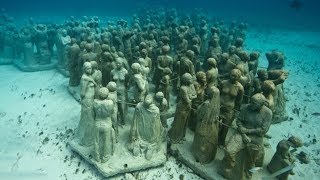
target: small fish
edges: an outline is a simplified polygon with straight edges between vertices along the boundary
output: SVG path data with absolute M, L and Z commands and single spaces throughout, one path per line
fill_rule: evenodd
M 261 167 L 255 167 L 249 170 L 251 173 L 254 173 L 264 168 Z
M 312 113 L 311 115 L 318 116 L 320 116 L 320 112 L 314 112 L 316 113 Z

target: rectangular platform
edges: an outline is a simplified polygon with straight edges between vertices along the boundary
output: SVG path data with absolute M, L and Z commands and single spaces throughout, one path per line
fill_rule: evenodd
M 118 174 L 121 174 L 136 171 L 147 169 L 160 166 L 164 164 L 167 160 L 167 156 L 166 152 L 167 146 L 166 142 L 163 142 L 161 146 L 161 150 L 156 154 L 153 155 L 152 159 L 148 160 L 143 157 L 138 156 L 136 157 L 131 154 L 126 148 L 127 140 L 129 137 L 129 132 L 130 126 L 125 126 L 123 127 L 119 127 L 119 141 L 116 145 L 114 155 L 105 163 L 100 163 L 95 161 L 92 156 L 93 146 L 89 147 L 80 146 L 77 140 L 69 142 L 71 149 L 76 152 L 81 156 L 89 163 L 95 166 L 97 169 L 103 176 L 108 177 L 114 176 Z

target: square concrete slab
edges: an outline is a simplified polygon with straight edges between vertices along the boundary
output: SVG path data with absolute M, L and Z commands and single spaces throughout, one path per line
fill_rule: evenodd
M 127 125 L 119 128 L 119 141 L 116 145 L 115 154 L 105 163 L 100 163 L 95 161 L 92 156 L 93 146 L 86 147 L 79 145 L 78 140 L 76 139 L 70 142 L 69 141 L 69 145 L 73 151 L 77 152 L 81 156 L 89 163 L 93 165 L 103 176 L 108 177 L 120 174 L 136 171 L 147 169 L 163 165 L 167 159 L 167 153 L 166 155 L 167 145 L 164 141 L 161 146 L 161 150 L 157 153 L 153 155 L 152 159 L 146 160 L 144 156 L 139 156 L 135 157 L 128 151 L 126 146 L 129 135 L 129 131 L 130 127 Z
M 56 60 L 51 60 L 51 63 L 49 64 L 39 65 L 41 64 L 29 65 L 25 65 L 22 61 L 21 59 L 15 59 L 14 61 L 13 59 L 13 64 L 22 71 L 26 72 L 30 72 L 43 71 L 50 70 L 56 68 L 57 62 Z

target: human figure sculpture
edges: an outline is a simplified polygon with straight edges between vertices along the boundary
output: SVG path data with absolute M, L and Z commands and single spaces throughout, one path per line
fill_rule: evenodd
M 218 74 L 219 74 L 218 72 L 217 63 L 215 59 L 214 58 L 210 58 L 207 60 L 208 64 L 208 71 L 206 73 L 207 82 L 208 86 L 211 86 L 212 85 L 217 87 L 218 85 Z
M 233 68 L 234 69 L 236 66 L 236 64 L 232 62 L 229 58 L 229 54 L 227 53 L 222 53 L 220 57 L 218 63 L 217 67 L 218 67 L 219 76 L 219 80 L 225 80 L 229 78 L 229 74 Z
M 99 90 L 102 86 L 102 74 L 100 70 L 98 68 L 98 63 L 95 61 L 90 61 L 92 68 L 92 73 L 91 77 L 92 77 L 96 84 L 95 91 L 95 98 L 98 98 L 98 92 Z
M 117 85 L 117 92 L 118 104 L 117 102 L 118 108 L 118 122 L 123 125 L 125 124 L 125 119 L 127 111 L 127 105 L 126 103 L 128 99 L 127 88 L 128 90 L 128 72 L 123 66 L 123 64 L 118 58 L 115 62 L 115 67 L 111 72 L 111 78 Z
M 114 59 L 111 54 L 110 52 L 104 51 L 106 52 L 102 52 L 100 61 L 101 63 L 102 78 L 102 82 L 103 86 L 106 86 L 111 80 L 110 74 L 113 69 L 113 63 Z M 102 48 L 104 49 L 106 48 L 105 46 L 107 45 L 103 45 Z
M 107 88 L 104 87 L 99 89 L 99 99 L 95 99 L 93 104 L 94 120 L 95 125 L 94 127 L 94 131 L 90 132 L 90 133 L 94 134 L 94 159 L 98 162 L 104 163 L 108 161 L 113 154 L 115 150 L 115 134 L 114 130 L 112 126 L 112 116 L 114 108 L 114 104 L 112 100 L 107 100 L 109 92 Z
M 69 76 L 70 74 L 69 81 L 69 86 L 78 86 L 80 83 L 80 78 L 79 66 L 79 57 L 80 51 L 81 51 L 79 46 L 77 43 L 75 38 L 72 38 L 71 40 L 71 44 L 68 49 L 67 56 L 68 54 L 68 58 Z
M 192 154 L 196 160 L 203 164 L 210 163 L 215 157 L 217 151 L 218 143 L 219 114 L 220 112 L 220 94 L 219 89 L 214 86 L 211 86 L 206 89 L 206 100 L 198 107 L 197 112 L 197 122 L 193 141 L 192 146 Z
M 188 120 L 188 125 L 191 130 L 195 131 L 195 130 L 197 123 L 197 109 L 199 106 L 199 105 L 203 103 L 205 98 L 205 90 L 207 86 L 206 75 L 207 74 L 202 71 L 200 71 L 196 73 L 196 80 L 194 83 L 194 85 L 197 97 L 192 100 L 191 112 L 189 117 Z
M 172 72 L 170 68 L 165 68 L 163 71 L 163 77 L 161 78 L 159 86 L 158 91 L 162 92 L 164 94 L 164 98 L 168 101 L 168 105 L 170 101 L 170 85 Z
M 168 127 L 167 123 L 167 119 L 168 107 L 169 109 L 168 105 L 168 101 L 165 98 L 163 92 L 157 92 L 155 95 L 154 101 L 155 105 L 159 108 L 160 114 L 160 119 L 163 127 L 166 128 Z
M 111 81 L 107 84 L 106 88 L 107 87 L 109 91 L 108 99 L 112 100 L 114 105 L 113 107 L 114 107 L 111 117 L 112 122 L 112 126 L 115 132 L 116 142 L 118 142 L 119 133 L 118 126 L 119 125 L 118 120 L 118 106 L 117 89 L 117 84 L 115 82 Z
M 143 75 L 141 73 L 141 68 L 140 64 L 136 63 L 133 63 L 131 67 L 133 74 L 133 94 L 134 98 L 133 100 L 138 103 L 138 102 L 142 102 L 147 93 L 147 82 Z
M 272 52 L 268 52 L 265 54 L 269 64 L 268 65 L 268 70 L 282 69 L 284 66 L 285 57 L 283 53 L 278 51 L 270 51 Z
M 182 84 L 180 88 L 179 93 L 178 101 L 176 106 L 176 110 L 172 126 L 168 133 L 170 140 L 171 143 L 175 144 L 180 142 L 184 139 L 188 122 L 187 121 L 191 111 L 192 100 L 197 97 L 196 93 L 195 88 L 193 84 L 193 77 L 188 73 L 187 73 L 182 76 Z
M 153 103 L 153 99 L 151 95 L 147 95 L 144 99 L 144 101 L 139 103 L 138 104 L 135 109 L 130 131 L 129 141 L 128 148 L 133 154 L 135 156 L 143 155 L 146 159 L 150 160 L 156 152 L 157 153 L 160 149 L 162 140 L 164 136 L 164 130 L 160 118 L 160 112 L 158 107 Z
M 277 145 L 276 151 L 267 167 L 268 171 L 271 173 L 273 173 L 284 168 L 285 168 L 289 167 L 293 165 L 295 161 L 295 159 L 293 155 L 290 151 L 290 147 L 297 148 L 302 146 L 302 143 L 300 139 L 294 136 L 289 137 L 291 138 L 285 139 L 280 141 Z M 293 175 L 294 173 L 292 169 L 289 169 L 289 170 L 275 177 L 279 180 L 287 180 L 289 176 L 289 175 Z
M 232 123 L 235 117 L 235 111 L 239 111 L 241 106 L 242 101 L 244 92 L 243 86 L 241 85 L 239 81 L 241 76 L 241 72 L 237 69 L 233 69 L 230 74 L 230 78 L 221 82 L 220 87 L 221 108 L 220 109 L 220 118 L 225 125 L 222 125 L 219 130 L 219 144 L 223 145 L 225 144 L 225 140 L 228 132 L 228 127 L 226 126 L 231 126 Z
M 68 68 L 67 67 L 68 60 L 67 57 L 67 47 L 71 42 L 71 37 L 67 34 L 67 30 L 64 29 L 59 33 L 58 38 L 57 46 L 58 60 L 58 66 L 62 69 Z
M 38 24 L 34 29 L 35 34 L 34 37 L 35 44 L 37 51 L 37 58 L 40 65 L 49 64 L 51 61 L 50 53 L 47 41 L 48 37 L 47 32 L 47 27 L 44 25 Z
M 92 75 L 92 66 L 90 62 L 85 62 L 83 66 L 83 70 L 84 72 L 81 78 L 80 85 L 81 108 L 80 123 L 79 121 L 78 130 L 78 136 L 80 140 L 80 144 L 84 146 L 89 146 L 93 144 L 94 138 L 93 132 L 94 126 L 94 119 L 93 104 L 95 93 L 95 88 L 97 85 L 95 81 L 93 80 Z
M 252 72 L 253 76 L 256 76 L 257 72 L 258 64 L 258 60 L 260 56 L 259 52 L 252 52 L 251 54 L 250 52 L 248 64 L 249 68 L 249 71 Z
M 271 123 L 272 117 L 272 113 L 270 109 L 265 106 L 266 102 L 265 97 L 259 93 L 252 96 L 250 103 L 243 106 L 237 119 L 237 131 L 229 140 L 225 148 L 225 155 L 223 159 L 223 165 L 221 173 L 223 176 L 229 179 L 251 179 L 252 175 L 250 171 L 255 165 L 261 151 L 264 151 L 263 142 L 263 138 L 269 129 Z M 240 169 L 239 174 L 235 173 L 236 172 L 236 168 Z M 240 156 L 240 160 L 236 162 L 237 156 Z M 244 154 L 242 155 L 238 154 L 242 151 Z
M 34 56 L 34 47 L 32 41 L 32 35 L 30 31 L 30 29 L 26 28 L 25 27 L 22 31 L 21 35 L 20 33 L 21 43 L 23 43 L 23 63 L 26 65 L 35 65 L 36 63 Z
M 163 76 L 164 78 L 164 71 L 167 67 L 168 68 L 172 71 L 173 65 L 173 60 L 171 56 L 169 56 L 170 48 L 170 46 L 166 45 L 162 47 L 162 55 L 157 58 L 155 70 L 154 77 L 154 85 L 155 83 L 157 90 L 160 83 L 160 81 Z

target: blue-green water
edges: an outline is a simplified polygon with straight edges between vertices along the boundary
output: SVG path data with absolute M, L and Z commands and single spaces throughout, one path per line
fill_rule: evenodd
M 175 0 L 171 1 L 167 0 L 112 0 L 93 0 L 89 1 L 79 0 L 69 0 L 65 1 L 59 0 L 54 1 L 52 0 L 32 0 L 28 1 L 20 0 L 1 0 L 0 7 L 6 9 L 7 13 L 15 17 L 21 21 L 27 17 L 36 17 L 51 21 L 58 19 L 62 16 L 68 16 L 72 15 L 79 16 L 88 15 L 111 16 L 130 16 L 139 8 L 152 8 L 156 6 L 161 6 L 169 8 L 176 8 L 182 11 L 191 12 L 195 8 L 201 8 L 211 16 L 226 19 L 232 19 L 249 22 L 251 24 L 255 24 L 280 27 L 285 28 L 306 29 L 314 31 L 320 30 L 320 22 L 318 18 L 320 15 L 318 8 L 320 4 L 320 1 L 316 0 L 300 0 L 302 5 L 300 9 L 295 9 L 289 6 L 292 0 L 266 0 L 262 1 L 258 0 L 205 0 L 191 1 Z

